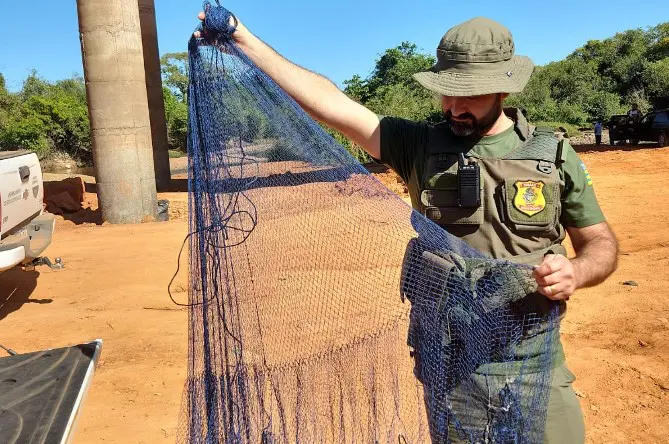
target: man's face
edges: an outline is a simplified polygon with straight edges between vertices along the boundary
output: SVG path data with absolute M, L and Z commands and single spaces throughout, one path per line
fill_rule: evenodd
M 502 106 L 503 94 L 489 94 L 480 96 L 458 97 L 442 96 L 442 108 L 446 120 L 449 124 L 454 134 L 458 136 L 482 136 L 486 134 L 498 119 L 502 111 Z

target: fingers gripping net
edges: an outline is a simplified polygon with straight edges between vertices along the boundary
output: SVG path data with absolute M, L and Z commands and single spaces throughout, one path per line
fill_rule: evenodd
M 531 303 L 527 294 L 534 290 L 529 268 L 489 260 L 417 213 L 375 179 L 230 41 L 229 11 L 206 4 L 208 43 L 193 38 L 189 45 L 189 181 L 190 203 L 189 367 L 179 439 L 189 443 L 370 443 L 469 442 L 512 443 L 541 442 L 551 371 L 551 351 L 557 337 L 556 309 Z

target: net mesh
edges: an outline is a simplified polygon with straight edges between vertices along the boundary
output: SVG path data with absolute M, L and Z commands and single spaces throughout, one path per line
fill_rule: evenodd
M 542 441 L 557 326 L 557 308 L 532 302 L 533 283 L 530 267 L 489 260 L 412 209 L 365 170 L 237 47 L 230 37 L 229 11 L 206 3 L 208 40 L 192 38 L 189 44 L 189 297 L 189 365 L 178 441 L 192 443 L 378 443 L 463 442 L 518 443 Z

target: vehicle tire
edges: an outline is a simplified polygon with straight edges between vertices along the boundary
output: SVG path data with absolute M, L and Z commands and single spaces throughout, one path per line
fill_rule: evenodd
M 658 143 L 659 147 L 665 147 L 669 145 L 669 136 L 668 134 L 664 132 L 660 132 L 660 134 L 658 136 Z

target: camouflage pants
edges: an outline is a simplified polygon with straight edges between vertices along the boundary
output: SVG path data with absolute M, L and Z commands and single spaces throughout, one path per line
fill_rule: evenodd
M 508 382 L 508 377 L 475 374 L 452 392 L 447 403 L 454 413 L 452 416 L 435 414 L 435 410 L 446 411 L 441 400 L 427 389 L 425 391 L 425 400 L 428 413 L 431 438 L 434 444 L 467 443 L 504 443 L 509 442 L 559 444 L 583 444 L 585 439 L 584 422 L 579 402 L 572 387 L 574 376 L 564 364 L 554 369 L 550 385 L 550 391 L 545 422 L 538 418 L 529 417 L 524 419 L 524 423 L 515 430 L 522 430 L 521 436 L 504 435 L 503 426 L 497 427 L 491 418 L 498 414 L 499 404 L 496 399 Z M 522 387 L 515 390 L 522 393 L 532 393 L 531 384 L 544 384 L 526 374 L 522 379 Z M 520 399 L 521 410 L 531 415 L 537 407 L 532 405 L 533 398 Z M 481 432 L 481 424 L 491 424 L 487 430 Z

